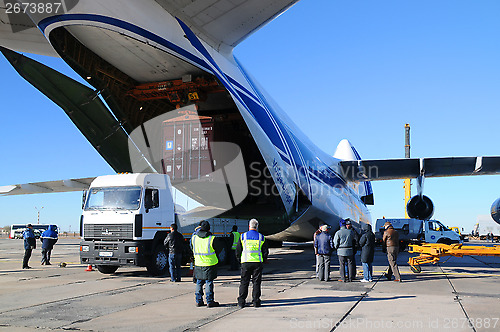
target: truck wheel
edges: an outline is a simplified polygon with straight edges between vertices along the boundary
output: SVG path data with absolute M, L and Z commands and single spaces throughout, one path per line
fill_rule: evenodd
M 441 243 L 447 245 L 451 245 L 451 240 L 447 238 L 442 238 L 438 240 L 437 243 Z
M 423 242 L 425 242 L 425 236 L 422 234 L 418 236 L 417 239 L 419 245 Z
M 147 266 L 147 270 L 151 275 L 155 276 L 159 276 L 166 275 L 168 271 L 169 266 L 168 265 L 168 257 L 167 252 L 163 245 L 158 245 L 153 251 L 151 256 L 151 260 Z
M 98 271 L 104 274 L 111 274 L 115 272 L 118 268 L 118 266 L 110 265 L 98 265 L 96 266 L 98 270 Z

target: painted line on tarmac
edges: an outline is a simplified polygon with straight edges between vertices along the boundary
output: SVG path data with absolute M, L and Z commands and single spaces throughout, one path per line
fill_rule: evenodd
M 454 301 L 458 303 L 460 306 L 467 320 L 467 322 L 470 322 L 471 320 L 463 305 L 459 296 L 458 297 L 459 293 L 456 290 L 452 282 L 441 266 L 438 263 L 437 265 L 445 275 L 453 291 L 452 292 L 455 296 Z M 469 325 L 470 328 L 475 332 L 477 332 L 474 326 L 473 325 Z
M 492 277 L 500 277 L 500 275 L 498 274 L 477 273 L 461 272 L 449 272 L 451 273 L 446 272 L 440 273 L 442 272 L 425 272 L 425 274 L 444 275 L 456 275 L 473 276 Z
M 410 271 L 403 271 L 405 272 L 400 271 L 400 274 L 413 275 L 425 274 L 442 275 L 456 275 L 473 276 L 496 277 L 500 277 L 500 274 L 481 273 L 461 272 L 443 272 L 423 271 L 420 273 L 414 273 Z M 374 273 L 384 273 L 388 271 L 386 271 L 374 271 Z
M 380 279 L 384 277 L 384 274 L 381 274 L 379 277 L 371 287 L 365 292 L 361 294 L 361 296 L 356 302 L 344 315 L 335 325 L 330 331 L 331 332 L 332 332 L 337 329 L 348 316 L 357 306 L 362 300 L 368 296 L 368 293 L 372 291 L 376 285 L 380 280 Z M 383 272 L 387 272 L 387 270 Z
M 235 308 L 231 307 L 226 310 L 220 315 L 216 316 L 212 318 L 209 317 L 202 320 L 194 323 L 196 325 L 193 327 L 182 327 L 182 331 L 186 332 L 191 331 L 196 331 L 203 327 L 204 327 L 212 323 L 228 316 L 239 311 L 245 309 L 238 307 L 240 306 L 235 305 Z M 278 294 L 291 290 L 309 281 L 308 279 L 289 286 L 286 289 L 277 291 Z M 253 306 L 245 306 L 250 308 Z M 265 306 L 265 300 L 264 303 Z
M 165 280 L 157 280 L 157 281 L 137 283 L 137 284 L 129 286 L 121 287 L 105 291 L 101 291 L 75 296 L 65 298 L 36 304 L 23 307 L 10 309 L 2 311 L 0 311 L 0 314 L 2 314 L 14 311 L 32 308 L 38 307 L 46 305 L 53 304 L 60 302 L 64 302 L 70 300 L 80 299 L 85 297 L 89 297 L 97 295 L 100 295 L 108 293 L 114 293 L 118 291 L 122 291 L 123 292 L 137 288 L 154 284 L 165 282 Z M 189 292 L 188 295 L 193 292 Z
M 499 267 L 495 266 L 491 266 L 493 265 L 491 263 L 487 263 L 481 260 L 476 257 L 472 256 L 469 256 L 472 258 L 488 266 L 488 267 L 497 269 Z M 497 262 L 496 264 L 498 264 Z

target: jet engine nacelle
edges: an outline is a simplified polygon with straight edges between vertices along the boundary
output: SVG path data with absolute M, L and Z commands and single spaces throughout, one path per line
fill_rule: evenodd
M 494 221 L 500 224 L 500 198 L 499 198 L 492 204 L 491 209 L 491 215 Z
M 408 215 L 411 218 L 423 220 L 429 220 L 433 215 L 434 211 L 434 207 L 433 203 L 430 198 L 424 195 L 421 196 L 417 195 L 412 197 L 408 203 L 406 207 Z

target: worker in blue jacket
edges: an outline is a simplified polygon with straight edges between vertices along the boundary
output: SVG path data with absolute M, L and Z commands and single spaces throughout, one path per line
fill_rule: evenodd
M 260 233 L 258 231 L 259 222 L 255 219 L 251 219 L 249 222 L 249 231 L 241 235 L 236 247 L 236 256 L 241 265 L 241 274 L 239 290 L 239 295 L 237 299 L 239 308 L 244 308 L 246 305 L 246 299 L 248 295 L 248 290 L 250 279 L 252 279 L 253 287 L 252 293 L 253 305 L 256 308 L 261 306 L 261 284 L 262 280 L 263 264 L 267 259 L 269 253 L 268 244 L 264 236 Z
M 32 253 L 32 250 L 36 248 L 36 244 L 35 235 L 33 230 L 33 226 L 30 224 L 28 224 L 26 229 L 23 233 L 24 245 L 25 251 L 23 260 L 23 264 L 22 268 L 25 269 L 29 269 L 31 268 L 28 264 L 30 258 Z
M 51 265 L 50 260 L 51 252 L 55 243 L 56 243 L 58 239 L 57 226 L 53 225 L 49 225 L 49 228 L 41 234 L 40 240 L 42 241 L 42 258 L 41 265 Z
M 318 263 L 318 269 L 317 278 L 321 281 L 330 281 L 330 266 L 331 256 L 332 252 L 335 247 L 333 241 L 333 237 L 329 233 L 329 225 L 321 225 L 321 232 L 315 237 L 314 242 L 315 252 L 317 257 Z

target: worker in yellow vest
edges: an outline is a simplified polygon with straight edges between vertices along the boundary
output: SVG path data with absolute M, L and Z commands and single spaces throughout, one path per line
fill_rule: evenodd
M 236 254 L 241 264 L 241 275 L 239 291 L 238 304 L 239 308 L 244 308 L 246 304 L 246 300 L 248 293 L 250 278 L 252 278 L 253 287 L 252 294 L 253 307 L 261 307 L 261 302 L 260 298 L 261 294 L 261 287 L 263 264 L 267 259 L 268 253 L 268 246 L 264 236 L 258 232 L 258 221 L 252 218 L 249 222 L 249 231 L 241 235 L 240 241 L 237 243 Z
M 237 226 L 233 224 L 232 229 L 232 231 L 230 237 L 231 250 L 229 251 L 230 267 L 230 271 L 233 271 L 238 270 L 239 266 L 238 262 L 236 258 L 236 251 L 237 243 L 239 242 L 240 238 L 240 234 L 237 230 Z
M 191 247 L 194 257 L 194 277 L 196 280 L 195 298 L 197 307 L 205 306 L 203 299 L 203 286 L 205 286 L 206 299 L 208 307 L 218 307 L 219 303 L 214 300 L 214 281 L 217 277 L 217 265 L 218 261 L 217 254 L 220 252 L 221 248 L 217 238 L 210 232 L 210 225 L 207 221 L 203 220 L 198 231 L 192 235 L 191 242 Z

